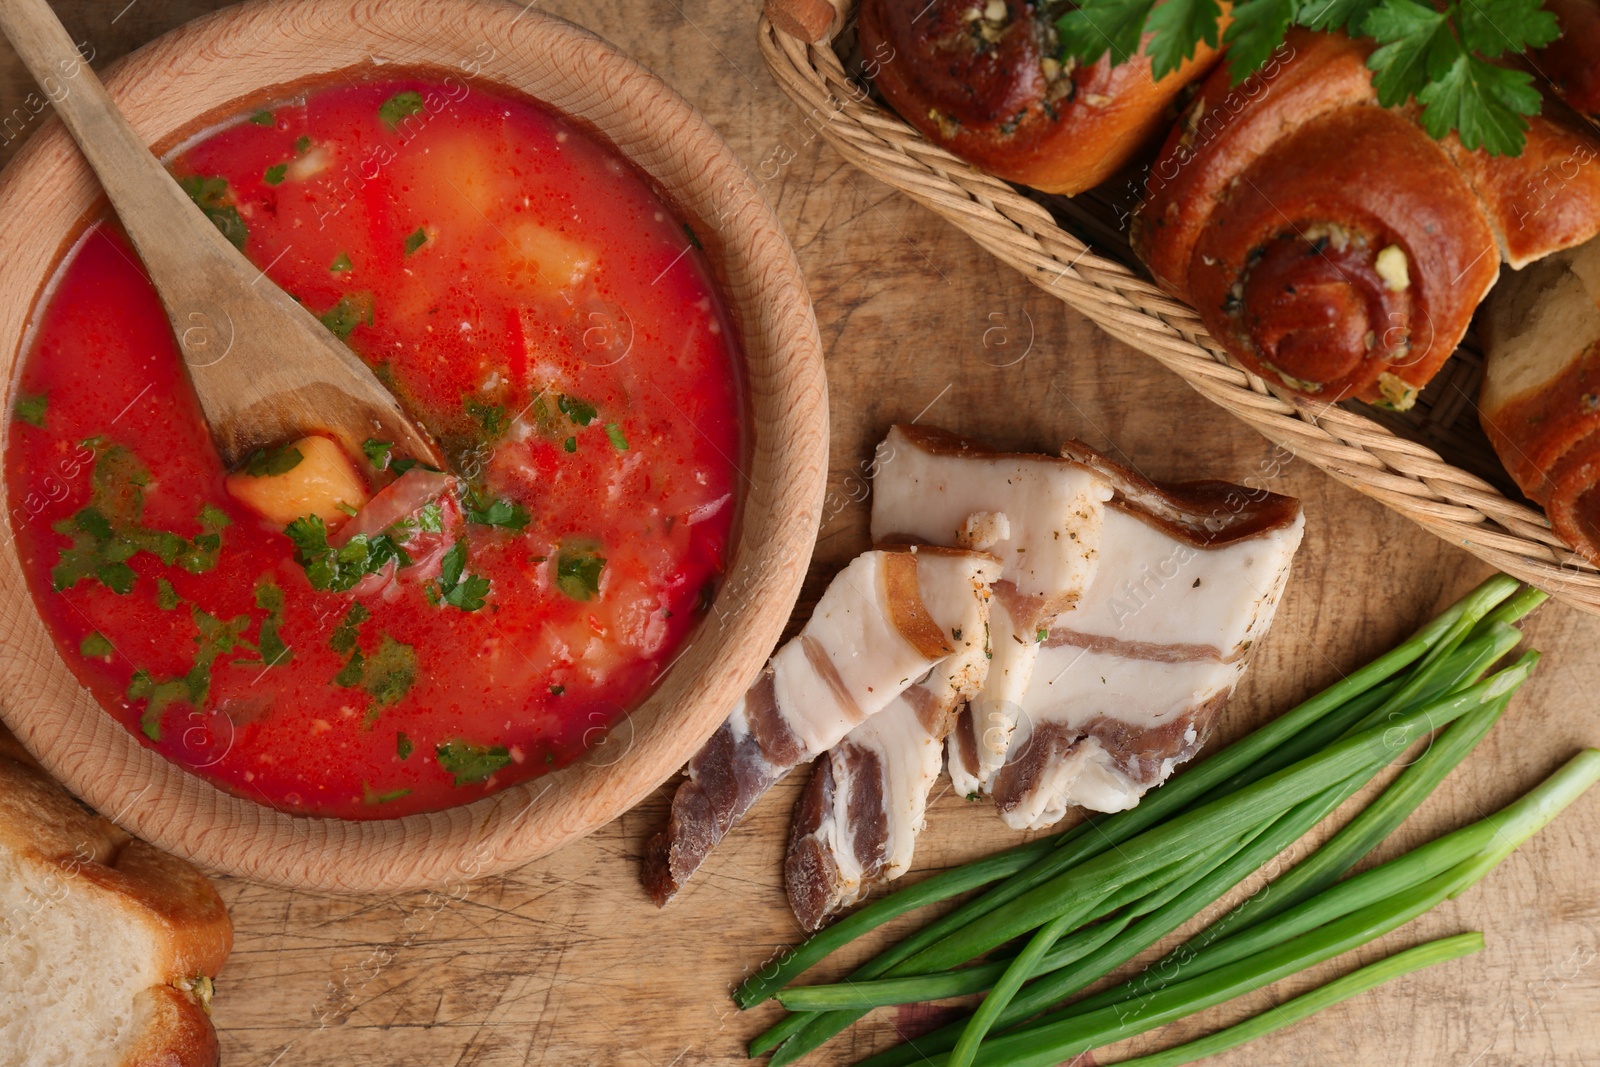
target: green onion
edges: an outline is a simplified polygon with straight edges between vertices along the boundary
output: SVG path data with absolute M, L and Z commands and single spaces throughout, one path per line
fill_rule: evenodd
M 1389 788 L 1311 856 L 1273 884 L 1272 893 L 1247 902 L 1228 917 L 1229 928 L 1243 929 L 1287 909 L 1334 883 L 1397 828 L 1470 753 L 1496 723 L 1508 702 L 1508 697 L 1477 709 L 1450 725 Z M 1504 642 L 1493 648 L 1497 660 Z M 1505 627 L 1511 634 L 1519 636 L 1515 630 Z
M 756 1005 L 787 983 L 793 975 L 803 972 L 839 947 L 899 915 L 1009 877 L 1027 869 L 1051 851 L 1057 841 L 1045 837 L 934 876 L 870 904 L 809 939 L 751 977 L 735 993 L 735 999 L 743 1009 Z M 748 1055 L 755 1057 L 778 1046 L 818 1017 L 813 1014 L 793 1014 L 751 1042 Z M 872 978 L 883 973 L 890 966 L 873 961 L 853 974 L 851 978 Z M 769 985 L 771 991 L 750 994 L 754 999 L 745 1004 L 740 994 Z M 865 1013 L 861 1012 L 841 1023 L 831 1036 Z
M 1293 1024 L 1380 985 L 1427 967 L 1473 954 L 1484 949 L 1482 933 L 1469 932 L 1417 946 L 1355 971 L 1238 1024 L 1188 1043 L 1155 1053 L 1117 1062 L 1113 1067 L 1179 1067 L 1212 1056 Z
M 875 902 L 817 936 L 745 983 L 735 995 L 741 1008 L 755 1005 L 846 942 L 904 912 L 1004 878 L 1004 882 L 856 970 L 842 986 L 789 991 L 782 999 L 792 1007 L 838 1005 L 842 1010 L 793 1014 L 751 1043 L 752 1056 L 786 1043 L 772 1063 L 791 1062 L 855 1021 L 873 1004 L 905 1002 L 917 989 L 970 991 L 994 982 L 1008 964 L 999 961 L 951 972 L 949 968 L 1062 915 L 1093 910 L 1077 900 L 1062 904 L 1072 883 L 1096 901 L 1106 899 L 1137 877 L 1109 858 L 1085 876 L 1080 869 L 1170 815 L 1180 815 L 1183 827 L 1197 827 L 1194 813 L 1316 754 L 1322 760 L 1286 786 L 1281 780 L 1246 796 L 1263 806 L 1246 815 L 1241 808 L 1231 837 L 1273 821 L 1280 833 L 1326 814 L 1311 796 L 1337 807 L 1404 747 L 1428 730 L 1481 707 L 1520 682 L 1534 661 L 1528 657 L 1510 671 L 1448 699 L 1436 700 L 1482 670 L 1508 637 L 1485 633 L 1481 622 L 1494 611 L 1496 621 L 1518 619 L 1542 598 L 1519 593 L 1516 581 L 1496 575 L 1396 649 L 1175 780 L 1133 810 L 1096 819 L 1054 838 L 996 858 L 1002 862 L 962 878 L 965 868 L 949 872 Z M 1127 951 L 1131 933 L 1149 935 L 1148 921 L 1127 930 L 1129 918 L 1117 917 L 1118 933 L 1089 930 L 1065 936 L 1062 947 L 1103 958 L 1107 950 Z M 1223 864 L 1232 880 L 1219 886 L 1204 877 L 1210 898 L 1181 893 L 1183 907 L 1197 911 L 1289 843 L 1293 837 L 1245 869 Z M 1341 763 L 1317 751 L 1358 724 L 1367 726 L 1405 708 L 1394 725 L 1363 731 L 1361 744 L 1337 749 Z M 1158 851 L 1177 841 L 1177 853 L 1193 856 L 1219 839 L 1184 842 L 1169 830 L 1156 841 Z M 1004 907 L 1004 921 L 974 932 L 972 923 Z M 1058 968 L 1072 961 L 1044 951 L 1040 968 Z M 1034 892 L 1070 873 L 1069 884 Z M 1145 863 L 1159 859 L 1145 842 Z M 1002 1022 L 1015 1013 L 995 1008 Z M 1018 1003 L 1033 1001 L 1025 988 Z
M 1490 844 L 1426 881 L 1397 889 L 1390 881 L 1387 896 L 1265 949 L 1125 1001 L 1078 1014 L 1076 1005 L 988 1043 L 977 1062 L 1012 1067 L 1046 1067 L 1259 988 L 1381 936 L 1476 883 L 1600 779 L 1600 749 L 1582 751 L 1536 789 L 1496 815 L 1474 825 Z M 1353 893 L 1340 884 L 1310 901 L 1330 910 L 1341 910 Z M 1385 885 L 1383 878 L 1368 878 L 1366 887 Z M 1394 869 L 1397 860 L 1368 874 Z M 1127 1005 L 1137 999 L 1138 1013 L 1130 1013 Z M 1451 834 L 1457 852 L 1463 841 Z
M 1009 964 L 998 982 L 969 1019 L 948 1058 L 949 1067 L 970 1067 L 979 1051 L 980 1045 L 1003 1011 L 1049 949 L 1077 923 L 1076 915 L 1068 913 L 1048 922 L 1035 933 L 1021 953 Z
M 986 990 L 1004 972 L 1008 961 L 998 961 L 939 974 L 801 987 L 778 992 L 777 999 L 787 1007 L 805 1009 L 865 1008 L 940 999 Z M 1134 918 L 1157 908 L 1190 885 L 1239 848 L 1241 842 L 1229 842 L 1158 871 L 1145 880 L 1131 883 L 1099 905 L 1104 913 L 1122 912 L 1100 924 L 1088 927 L 1064 939 L 1045 958 L 1038 969 L 1048 971 L 1064 967 L 1096 949 L 1123 930 Z
M 1475 680 L 1498 656 L 1480 663 L 1476 657 L 1477 644 L 1463 648 L 1470 638 L 1476 643 L 1483 631 L 1495 632 L 1499 628 L 1487 622 L 1487 613 L 1503 604 L 1516 583 L 1499 574 L 1485 582 L 1429 627 L 1438 626 L 1437 639 L 1409 672 L 1393 680 L 1386 695 L 1358 712 L 1354 702 L 1300 732 L 1292 741 L 1267 754 L 1258 765 L 1220 785 L 1206 800 L 1230 793 L 1263 775 L 1296 761 L 1357 730 L 1374 725 L 1402 706 L 1431 699 L 1453 691 L 1470 679 Z
M 1005 972 L 1009 959 L 931 975 L 917 975 L 856 983 L 848 982 L 800 987 L 779 992 L 776 997 L 784 1006 L 794 1010 L 827 1011 L 844 1008 L 866 1008 L 932 1001 L 985 991 Z M 1112 919 L 1083 929 L 1058 944 L 1040 966 L 1047 969 L 1059 959 L 1063 965 L 1093 950 L 1126 928 L 1128 919 Z
M 1028 868 L 1052 850 L 1056 843 L 1053 838 L 1042 838 L 930 877 L 869 904 L 808 939 L 750 977 L 734 994 L 741 1008 L 750 1008 L 771 996 L 787 982 L 850 941 L 903 914 L 1007 878 Z M 751 1055 L 759 1055 L 760 1051 L 752 1050 Z
M 1044 976 L 1023 991 L 1003 1015 L 998 1024 L 1005 1026 L 1025 1019 L 1079 991 L 1112 970 L 1124 964 L 1198 914 L 1315 826 L 1369 781 L 1372 775 L 1360 775 L 1330 788 L 1282 817 L 1246 848 L 1099 949 L 1068 966 Z M 898 1067 L 921 1062 L 926 1056 L 952 1048 L 964 1024 L 959 1021 L 869 1058 L 861 1067 Z
M 1401 888 L 1409 888 L 1439 876 L 1452 867 L 1489 849 L 1508 827 L 1532 825 L 1551 790 L 1542 787 L 1497 814 L 1424 845 L 1382 865 L 1355 876 L 1247 929 L 1225 936 L 1223 932 L 1232 916 L 1227 916 L 1179 950 L 1146 970 L 1144 977 L 1075 1004 L 1067 1011 L 1082 1012 L 1113 1004 L 1160 985 L 1198 974 L 1275 944 L 1378 901 Z M 1277 882 L 1269 888 L 1268 898 L 1276 894 Z
M 890 976 L 941 971 L 959 965 L 1065 914 L 1082 922 L 1093 903 L 1136 877 L 1140 868 L 1186 856 L 1238 835 L 1260 822 L 1270 820 L 1326 790 L 1329 782 L 1342 782 L 1364 771 L 1368 777 L 1425 733 L 1514 690 L 1532 670 L 1538 655 L 1530 652 L 1517 663 L 1454 696 L 1438 699 L 1397 719 L 1337 743 L 1234 794 L 1191 809 L 1076 866 L 1017 897 L 1006 908 L 993 911 L 984 922 L 969 924 L 901 961 L 885 972 Z M 790 1063 L 859 1017 L 859 1013 L 840 1012 L 789 1025 L 793 1035 L 773 1057 L 771 1065 Z M 771 1040 L 772 1030 L 757 1041 Z
M 1075 902 L 1105 886 L 1119 887 L 1139 865 L 1184 856 L 1243 832 L 1258 821 L 1273 818 L 1321 791 L 1328 781 L 1342 781 L 1374 762 L 1399 754 L 1427 732 L 1512 691 L 1527 678 L 1538 658 L 1530 651 L 1514 664 L 1453 697 L 1440 699 L 1389 723 L 1362 732 L 1230 796 L 1194 809 L 1121 843 L 1114 853 L 1104 853 L 1025 894 L 979 927 L 970 925 L 906 960 L 906 967 L 942 968 L 970 959 L 1081 905 Z
M 1445 730 L 1430 746 L 1384 793 L 1304 862 L 1273 883 L 1272 892 L 1245 903 L 1224 921 L 1240 930 L 1281 911 L 1331 885 L 1398 827 L 1478 744 L 1498 720 L 1508 701 L 1508 697 L 1470 712 Z M 1504 622 L 1487 620 L 1477 629 L 1482 633 L 1462 646 L 1455 668 L 1443 678 L 1451 687 L 1469 681 L 1514 649 L 1521 639 L 1521 633 Z
M 1384 701 L 1376 700 L 1323 739 L 1305 737 L 1308 728 L 1383 684 L 1418 661 L 1443 640 L 1463 616 L 1478 620 L 1517 591 L 1517 582 L 1503 575 L 1494 575 L 1394 649 L 1236 743 L 1220 751 L 1167 784 L 1132 810 L 1092 820 L 1054 838 L 1037 841 L 981 862 L 1048 854 L 1050 845 L 1065 845 L 1087 836 L 1091 828 L 1122 838 L 1138 832 L 1236 775 L 1249 775 L 1266 760 L 1292 755 L 1268 770 L 1278 770 L 1313 752 Z M 1029 865 L 1025 863 L 979 881 L 953 877 L 967 868 L 958 868 L 881 898 L 819 933 L 743 983 L 734 995 L 740 1008 L 754 1007 L 842 945 L 909 911 L 1019 872 Z
M 1053 1067 L 1082 1053 L 1147 1031 L 1258 989 L 1371 941 L 1423 913 L 1445 898 L 1458 876 L 1455 871 L 1273 949 L 1188 982 L 1174 983 L 1138 1000 L 1136 1012 L 1120 1003 L 1080 1016 L 1044 1020 L 1040 1024 L 992 1039 L 978 1063 L 1011 1067 Z M 947 1059 L 943 1055 L 930 1058 L 929 1065 L 943 1065 Z
M 1525 586 L 1490 612 L 1484 616 L 1484 622 L 1500 622 L 1512 624 L 1529 614 L 1549 599 L 1549 594 L 1535 587 Z

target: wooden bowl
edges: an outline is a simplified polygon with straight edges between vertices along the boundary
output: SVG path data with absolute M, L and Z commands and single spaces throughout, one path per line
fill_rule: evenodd
M 773 649 L 793 605 L 814 544 L 826 476 L 827 406 L 821 346 L 801 273 L 781 228 L 744 166 L 694 108 L 641 65 L 579 27 L 522 6 L 485 0 L 256 0 L 186 25 L 129 56 L 107 72 L 107 85 L 137 130 L 161 151 L 215 120 L 341 71 L 370 72 L 377 66 L 426 67 L 467 82 L 513 90 L 545 102 L 602 135 L 655 180 L 704 242 L 744 341 L 748 382 L 745 496 L 722 592 L 684 654 L 652 695 L 582 760 L 562 770 L 461 807 L 388 821 L 356 822 L 293 816 L 223 792 L 140 744 L 83 690 L 58 655 L 27 591 L 8 522 L 0 572 L 0 716 L 44 766 L 88 802 L 130 831 L 212 869 L 277 884 L 350 892 L 392 891 L 461 881 L 516 867 L 596 829 L 638 802 L 680 768 L 719 724 Z M 98 185 L 57 121 L 39 130 L 0 180 L 0 330 L 5 376 L 10 379 L 42 287 L 75 237 L 106 209 Z M 6 499 L 8 515 L 25 521 L 28 501 Z

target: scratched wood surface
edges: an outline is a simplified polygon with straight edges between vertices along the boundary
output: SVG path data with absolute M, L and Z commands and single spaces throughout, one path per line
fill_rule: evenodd
M 917 418 L 1016 447 L 1045 448 L 1074 435 L 1157 477 L 1225 476 L 1302 497 L 1309 515 L 1308 534 L 1277 622 L 1218 732 L 1232 738 L 1387 647 L 1486 573 L 1474 560 L 1273 448 L 1137 353 L 1117 344 L 988 259 L 956 231 L 852 170 L 806 128 L 766 77 L 755 49 L 752 0 L 553 0 L 545 9 L 586 25 L 638 55 L 703 109 L 766 186 L 807 270 L 828 357 L 833 410 L 830 493 L 803 608 L 837 567 L 867 545 L 864 464 L 889 422 Z M 214 1013 L 228 1067 L 293 1067 L 734 1064 L 775 1010 L 734 1011 L 727 989 L 797 935 L 781 892 L 778 863 L 799 779 L 773 790 L 670 909 L 657 913 L 636 885 L 640 846 L 664 821 L 666 790 L 591 838 L 504 877 L 395 897 L 343 898 L 220 880 L 237 929 L 237 948 L 220 982 Z M 1213 1062 L 1253 1067 L 1291 1063 L 1328 1067 L 1382 1063 L 1536 1067 L 1600 1062 L 1600 795 L 1587 798 L 1475 889 L 1360 954 L 1362 963 L 1427 938 L 1480 928 L 1489 939 L 1486 953 L 1408 978 Z M 1582 745 L 1599 743 L 1600 620 L 1549 607 L 1526 627 L 1545 664 L 1489 740 L 1390 844 L 1406 847 L 1492 810 L 1534 783 Z M 57 8 L 100 66 L 174 25 L 220 5 L 202 0 L 58 0 Z M 933 804 L 913 877 L 1017 841 L 988 809 L 945 793 Z M 39 125 L 39 99 L 12 54 L 0 43 L 0 163 Z M 816 1055 L 815 1063 L 847 1063 L 923 1020 L 881 1012 Z M 1263 989 L 1235 1012 L 1221 1009 L 1159 1036 L 1166 1044 L 1284 999 L 1293 984 Z M 1323 980 L 1350 968 L 1343 960 L 1315 972 Z

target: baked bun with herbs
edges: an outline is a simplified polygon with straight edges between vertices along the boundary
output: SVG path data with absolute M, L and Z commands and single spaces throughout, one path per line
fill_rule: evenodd
M 1571 165 L 1560 183 L 1538 182 L 1539 176 L 1596 154 L 1591 135 L 1545 116 L 1531 116 L 1520 155 L 1467 148 L 1453 132 L 1435 140 L 1416 106 L 1384 107 L 1370 66 L 1374 45 L 1342 34 L 1290 30 L 1282 54 L 1237 86 L 1226 67 L 1212 75 L 1153 165 L 1132 227 L 1132 246 L 1162 287 L 1194 306 L 1209 331 L 1244 366 L 1283 387 L 1327 403 L 1354 398 L 1406 409 L 1466 334 L 1478 305 L 1497 280 L 1502 259 L 1516 269 L 1600 233 L 1600 168 Z
M 1052 193 L 1072 195 L 1106 181 L 1170 121 L 1173 100 L 1214 65 L 1219 53 L 1204 43 L 1159 77 L 1153 73 L 1152 58 L 1137 45 L 1088 63 L 1063 58 L 1055 22 L 1068 5 L 1007 0 L 861 0 L 858 15 L 860 50 L 871 67 L 875 86 L 894 110 L 933 142 L 994 175 Z
M 213 981 L 232 948 L 232 927 L 222 901 L 208 880 L 189 864 L 129 835 L 82 806 L 40 771 L 0 755 L 0 1049 L 7 1067 L 215 1067 L 219 1059 L 218 1041 L 208 1013 Z
M 1557 255 L 1505 280 L 1486 305 L 1481 327 L 1485 355 L 1484 378 L 1479 403 L 1480 419 L 1503 464 L 1524 493 L 1544 507 L 1554 531 L 1592 562 L 1600 563 L 1600 240 Z

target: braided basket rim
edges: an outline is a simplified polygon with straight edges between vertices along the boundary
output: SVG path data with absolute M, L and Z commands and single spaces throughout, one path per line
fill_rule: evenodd
M 925 139 L 921 133 L 869 98 L 846 70 L 828 39 L 812 45 L 780 30 L 762 14 L 758 23 L 759 47 L 769 71 L 783 93 L 806 113 L 806 124 L 854 166 L 908 196 L 960 228 L 981 247 L 1117 339 L 1156 359 L 1204 396 L 1291 453 L 1495 567 L 1587 613 L 1600 614 L 1600 570 L 1572 550 L 1553 530 L 1541 510 L 1511 499 L 1487 481 L 1455 465 L 1427 445 L 1405 438 L 1358 412 L 1289 396 L 1230 360 L 1190 308 L 1059 226 L 1042 204 Z

